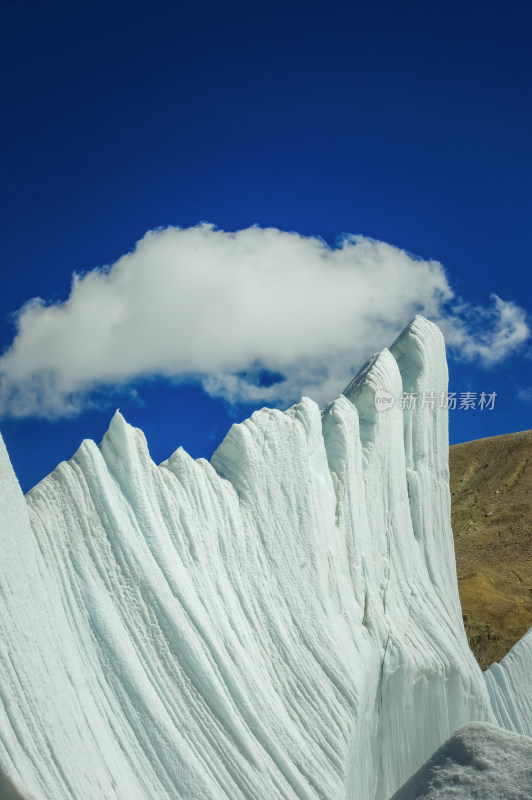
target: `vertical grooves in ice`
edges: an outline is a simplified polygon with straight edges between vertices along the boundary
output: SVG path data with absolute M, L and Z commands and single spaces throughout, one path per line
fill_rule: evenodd
M 530 682 L 532 658 L 532 627 L 513 647 L 500 663 L 495 663 L 484 673 L 495 717 L 499 725 L 513 732 L 532 737 L 532 693 L 530 689 Z
M 449 515 L 446 411 L 403 413 L 398 404 L 384 413 L 375 411 L 375 391 L 444 391 L 448 381 L 441 333 L 418 316 L 388 350 L 371 359 L 345 392 L 322 413 L 308 398 L 284 413 L 264 409 L 231 429 L 209 464 L 178 450 L 158 468 L 150 458 L 143 434 L 116 414 L 100 446 L 87 442 L 23 499 L 5 452 L 0 452 L 0 549 L 0 768 L 29 799 L 160 800 L 173 798 L 285 800 L 385 800 L 453 730 L 473 719 L 493 720 L 485 684 L 468 648 L 460 619 Z

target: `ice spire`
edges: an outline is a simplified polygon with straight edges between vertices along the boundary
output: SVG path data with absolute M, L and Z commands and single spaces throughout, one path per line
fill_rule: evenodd
M 371 359 L 345 391 L 323 413 L 307 398 L 285 412 L 264 409 L 231 430 L 208 464 L 179 450 L 159 467 L 151 460 L 144 436 L 117 412 L 99 447 L 88 440 L 24 499 L 2 450 L 0 503 L 0 693 L 0 768 L 31 800 L 169 800 L 177 796 L 243 800 L 386 800 L 452 731 L 473 719 L 493 720 L 484 680 L 468 648 L 459 615 L 448 508 L 446 409 L 404 412 L 400 400 L 404 392 L 438 392 L 447 388 L 442 334 L 418 316 L 391 347 Z M 378 394 L 388 393 L 395 401 L 379 411 Z

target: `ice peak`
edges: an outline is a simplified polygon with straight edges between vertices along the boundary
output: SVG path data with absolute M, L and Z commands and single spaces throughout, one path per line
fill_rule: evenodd
M 129 424 L 118 408 L 110 421 L 109 427 L 100 443 L 99 448 L 110 469 L 114 465 L 135 463 L 139 460 L 144 461 L 149 458 L 148 446 L 144 433 L 139 429 Z
M 117 408 L 113 416 L 110 421 L 108 429 L 109 431 L 116 427 L 117 430 L 121 429 L 121 427 L 129 425 L 121 412 L 119 408 Z
M 448 376 L 443 335 L 438 326 L 421 315 L 417 315 L 405 328 L 390 347 L 390 351 L 398 363 L 402 378 L 404 391 L 416 391 L 420 389 L 430 391 L 441 390 L 442 386 L 428 385 L 437 381 L 445 383 L 445 390 Z
M 446 467 L 446 409 L 409 412 L 396 402 L 379 409 L 377 391 L 398 395 L 405 384 L 437 389 L 446 379 L 441 335 L 431 323 L 417 316 L 393 345 L 372 357 L 322 417 L 316 404 L 306 399 L 285 412 L 263 409 L 231 429 L 209 463 L 192 459 L 180 449 L 159 468 L 150 459 L 144 435 L 116 411 L 99 446 L 89 441 L 72 460 L 24 500 L 6 466 L 7 480 L 0 483 L 0 771 L 15 777 L 24 797 L 95 800 L 169 800 L 178 796 L 251 800 L 344 800 L 348 797 L 384 800 L 457 728 L 473 719 L 492 721 L 486 685 L 467 645 L 457 597 Z
M 140 430 L 129 424 L 118 408 L 117 409 L 111 419 L 107 430 L 102 441 L 106 439 L 112 439 L 116 441 L 124 441 L 135 437 L 135 434 Z
M 441 337 L 441 332 L 438 326 L 421 314 L 416 314 L 411 320 L 403 329 L 397 338 L 410 335 L 417 336 L 421 339 L 425 339 L 430 338 L 436 331 Z
M 379 389 L 398 394 L 414 383 L 421 373 L 433 372 L 446 373 L 445 351 L 442 334 L 439 327 L 418 313 L 401 332 L 389 349 L 385 348 L 371 357 L 342 392 L 347 398 L 353 400 L 363 390 L 371 390 L 375 391 Z
M 380 389 L 395 394 L 400 393 L 401 389 L 400 382 L 400 377 L 396 362 L 389 350 L 385 348 L 381 351 L 373 355 L 364 365 L 353 379 L 343 391 L 342 394 L 352 401 L 362 393 L 373 393 Z
M 403 330 L 403 333 L 409 331 L 413 332 L 427 330 L 431 327 L 438 327 L 424 316 L 420 314 L 416 314 Z

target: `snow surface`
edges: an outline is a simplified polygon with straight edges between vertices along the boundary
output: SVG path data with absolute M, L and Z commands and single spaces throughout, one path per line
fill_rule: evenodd
M 532 627 L 526 634 L 518 641 L 500 663 L 494 663 L 484 674 L 491 700 L 493 710 L 497 721 L 501 726 L 517 733 L 532 737 Z M 532 798 L 532 783 L 530 795 Z
M 532 739 L 483 723 L 469 723 L 449 738 L 405 785 L 392 796 L 391 800 L 530 800 L 532 793 Z
M 307 398 L 286 412 L 264 409 L 230 430 L 210 462 L 191 459 L 181 448 L 158 467 L 151 461 L 144 436 L 117 413 L 100 445 L 87 441 L 24 499 L 2 444 L 0 464 L 0 767 L 27 800 L 176 800 L 281 800 L 386 800 L 452 732 L 472 720 L 494 721 L 486 684 L 466 641 L 457 590 L 448 486 L 447 412 L 445 408 L 375 411 L 374 392 L 446 391 L 447 371 L 443 338 L 437 327 L 418 316 L 391 347 L 371 359 L 345 391 L 323 413 Z

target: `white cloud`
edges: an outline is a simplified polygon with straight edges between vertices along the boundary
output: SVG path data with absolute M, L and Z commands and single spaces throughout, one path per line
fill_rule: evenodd
M 208 392 L 231 400 L 287 404 L 306 394 L 323 403 L 336 395 L 368 355 L 384 346 L 418 312 L 440 323 L 452 348 L 464 359 L 478 359 L 488 366 L 500 361 L 529 336 L 524 310 L 493 295 L 494 305 L 484 309 L 456 301 L 441 264 L 419 259 L 387 244 L 362 237 L 346 237 L 333 249 L 317 238 L 256 227 L 230 234 L 202 224 L 190 229 L 169 228 L 148 233 L 131 252 L 109 267 L 74 276 L 70 296 L 64 303 L 48 304 L 36 297 L 18 312 L 16 336 L 10 348 L 0 358 L 0 413 L 4 415 L 58 417 L 76 414 L 94 401 L 94 393 L 128 387 L 146 378 L 159 377 L 180 381 L 192 378 L 200 381 Z M 281 374 L 282 380 L 269 386 L 259 385 L 262 370 Z
M 457 303 L 453 310 L 453 314 L 439 321 L 445 335 L 446 341 L 456 356 L 464 360 L 479 359 L 483 366 L 490 367 L 503 361 L 506 356 L 511 353 L 529 338 L 530 332 L 527 321 L 527 313 L 523 308 L 510 301 L 504 301 L 497 294 L 491 293 L 492 306 L 486 307 L 472 306 L 463 302 Z

